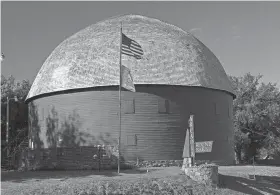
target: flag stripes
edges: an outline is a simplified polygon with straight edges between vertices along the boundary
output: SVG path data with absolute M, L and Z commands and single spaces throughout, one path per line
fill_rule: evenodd
M 134 57 L 137 59 L 141 59 L 141 57 L 144 53 L 140 45 L 135 41 L 129 38 L 125 35 L 122 32 L 122 54 L 123 54 Z

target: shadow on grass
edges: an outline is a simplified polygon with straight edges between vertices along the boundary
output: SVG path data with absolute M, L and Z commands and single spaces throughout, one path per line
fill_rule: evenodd
M 36 179 L 64 179 L 81 177 L 85 177 L 97 175 L 101 176 L 110 177 L 118 176 L 118 175 L 117 171 L 102 171 L 98 172 L 98 170 L 86 170 L 78 171 L 74 170 L 72 171 L 69 170 L 65 171 L 33 171 L 19 172 L 15 171 L 11 172 L 2 172 L 1 175 L 1 180 L 2 182 L 7 181 L 18 182 L 22 182 L 27 180 Z
M 159 172 L 160 174 L 161 170 L 159 169 L 149 169 L 149 173 L 147 173 L 147 169 L 139 168 L 136 168 L 132 169 L 121 169 L 120 175 L 116 172 L 118 171 L 114 169 L 112 170 L 101 170 L 100 172 L 97 170 L 58 170 L 48 171 L 50 170 L 44 171 L 28 171 L 24 172 L 12 171 L 7 172 L 3 171 L 2 170 L 1 177 L 2 182 L 8 181 L 15 182 L 24 182 L 29 180 L 52 179 L 64 180 L 66 179 L 83 177 L 92 177 L 96 176 L 107 177 L 118 177 L 122 178 L 122 177 L 126 178 L 126 175 L 130 175 L 135 174 L 137 178 L 137 176 L 147 174 L 151 175 L 153 177 L 157 177 L 157 173 L 154 172 Z M 95 178 L 99 180 L 101 178 Z
M 233 190 L 239 192 L 252 195 L 262 195 L 264 194 L 258 191 L 259 190 L 260 190 L 267 193 L 275 195 L 280 195 L 280 177 L 272 176 L 262 176 L 256 175 L 255 181 L 247 178 L 233 176 L 223 175 L 219 174 L 220 186 L 221 188 L 225 188 Z
M 36 179 L 61 179 L 61 180 L 70 178 L 87 177 L 94 176 L 113 177 L 117 177 L 115 176 L 121 177 L 123 173 L 124 174 L 145 174 L 147 173 L 146 169 L 128 169 L 124 170 L 121 170 L 121 174 L 117 174 L 117 170 L 101 170 L 100 172 L 97 170 L 67 170 L 39 171 L 27 171 L 23 172 L 15 171 L 2 171 L 1 176 L 1 181 L 3 182 L 7 181 L 16 182 L 23 182 L 27 180 Z M 149 170 L 150 172 L 153 171 L 157 171 L 155 170 Z

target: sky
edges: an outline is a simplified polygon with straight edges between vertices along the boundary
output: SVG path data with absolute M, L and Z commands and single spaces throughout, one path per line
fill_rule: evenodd
M 92 1 L 80 2 L 57 2 L 53 1 L 47 2 L 17 2 L 7 1 L 1 3 L 1 50 L 4 54 L 6 58 L 1 65 L 1 73 L 5 76 L 13 75 L 18 80 L 29 79 L 32 83 L 44 61 L 56 47 L 65 39 L 88 26 L 97 22 L 114 16 L 126 14 L 137 14 L 159 19 L 166 22 L 177 26 L 186 31 L 190 32 L 207 46 L 218 58 L 229 75 L 237 76 L 241 76 L 248 72 L 254 75 L 263 74 L 262 81 L 276 83 L 279 88 L 280 86 L 280 2 L 190 2 L 186 1 L 176 2 L 149 2 L 145 1 L 133 2 L 96 2 Z

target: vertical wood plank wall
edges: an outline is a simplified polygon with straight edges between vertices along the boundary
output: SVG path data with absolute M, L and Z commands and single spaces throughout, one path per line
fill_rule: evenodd
M 121 149 L 125 160 L 135 160 L 138 158 L 141 160 L 181 160 L 184 144 L 186 129 L 188 125 L 189 114 L 194 114 L 195 118 L 195 141 L 214 141 L 213 144 L 212 152 L 195 154 L 198 160 L 208 160 L 218 162 L 224 164 L 231 164 L 234 162 L 233 139 L 232 104 L 233 99 L 231 95 L 225 92 L 216 90 L 195 87 L 143 85 L 136 87 L 136 93 L 125 91 L 122 92 L 122 125 Z M 37 131 L 41 144 L 45 148 L 51 147 L 55 142 L 57 132 L 61 132 L 62 144 L 65 146 L 90 146 L 95 144 L 116 145 L 118 140 L 119 125 L 118 116 L 119 109 L 117 88 L 111 87 L 103 87 L 89 91 L 55 95 L 47 97 L 43 97 L 30 102 L 29 106 L 33 105 L 33 112 L 29 112 L 30 124 L 30 131 L 35 135 Z M 164 100 L 168 100 L 168 106 L 167 113 L 162 112 L 163 109 L 158 106 L 166 105 Z

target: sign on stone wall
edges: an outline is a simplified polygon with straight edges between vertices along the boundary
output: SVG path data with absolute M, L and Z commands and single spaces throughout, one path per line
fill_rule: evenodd
M 195 143 L 195 147 L 196 153 L 203 153 L 210 152 L 212 151 L 213 141 L 206 141 L 204 142 L 197 142 Z

